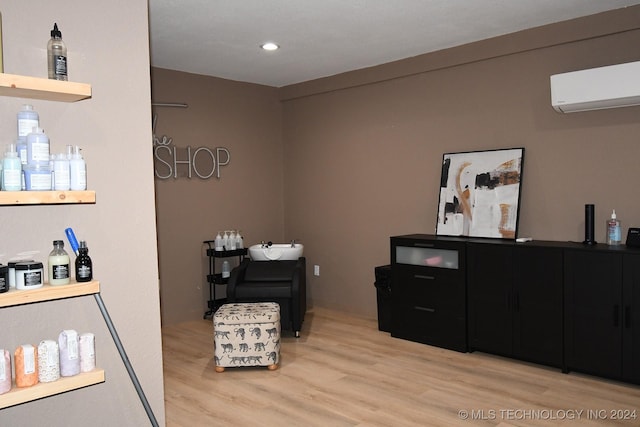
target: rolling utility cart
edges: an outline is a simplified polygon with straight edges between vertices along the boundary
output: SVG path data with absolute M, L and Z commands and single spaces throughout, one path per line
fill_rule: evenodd
M 208 257 L 209 265 L 209 272 L 207 275 L 207 281 L 209 285 L 209 292 L 208 309 L 202 318 L 206 319 L 212 316 L 220 306 L 226 303 L 226 298 L 216 298 L 216 286 L 227 284 L 229 278 L 223 278 L 221 273 L 216 273 L 216 258 L 227 258 L 238 257 L 238 263 L 241 263 L 248 252 L 247 248 L 231 250 L 216 251 L 214 246 L 215 242 L 213 239 L 202 242 L 208 246 L 206 253 Z

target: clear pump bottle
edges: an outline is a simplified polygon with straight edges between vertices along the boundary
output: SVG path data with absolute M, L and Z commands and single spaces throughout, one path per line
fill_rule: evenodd
M 49 266 L 48 270 L 49 276 L 49 285 L 62 285 L 70 283 L 70 259 L 68 254 L 64 249 L 64 242 L 61 240 L 56 240 L 52 242 L 54 247 L 49 256 L 48 262 Z
M 612 213 L 610 218 L 606 221 L 606 237 L 608 245 L 621 245 L 622 241 L 621 222 L 617 218 L 615 208 Z
M 57 23 L 55 23 L 52 31 L 51 29 L 51 37 L 47 45 L 48 67 L 48 78 L 50 79 L 68 81 L 67 72 L 67 49 L 65 44 L 62 39 L 62 35 L 58 28 Z

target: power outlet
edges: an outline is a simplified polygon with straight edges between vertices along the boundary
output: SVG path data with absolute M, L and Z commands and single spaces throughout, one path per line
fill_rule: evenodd
M 320 276 L 320 266 L 318 265 L 314 265 L 314 270 L 313 272 L 314 276 Z

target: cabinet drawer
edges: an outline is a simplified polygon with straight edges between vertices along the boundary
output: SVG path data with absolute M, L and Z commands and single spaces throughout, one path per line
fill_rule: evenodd
M 431 267 L 432 268 L 458 270 L 460 267 L 460 255 L 458 250 L 454 249 L 448 249 L 433 247 L 433 245 L 426 243 L 422 247 L 420 243 L 416 243 L 416 246 L 411 247 L 407 246 L 395 246 L 395 263 L 402 264 Z
M 419 304 L 407 304 L 400 302 L 394 304 L 391 336 L 460 351 L 466 351 L 467 347 L 466 340 L 466 332 L 464 311 L 455 313 L 448 310 L 420 306 Z
M 464 300 L 465 296 L 464 288 L 465 288 L 464 276 L 453 272 L 423 268 L 423 267 L 402 266 L 394 265 L 392 268 L 392 291 L 399 299 L 405 298 L 416 301 L 436 300 L 454 304 Z

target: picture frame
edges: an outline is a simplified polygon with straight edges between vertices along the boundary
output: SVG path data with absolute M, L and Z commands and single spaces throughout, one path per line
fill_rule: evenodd
M 436 235 L 510 239 L 517 239 L 517 234 L 524 159 L 524 147 L 492 150 L 449 153 L 443 154 L 436 231 Z

